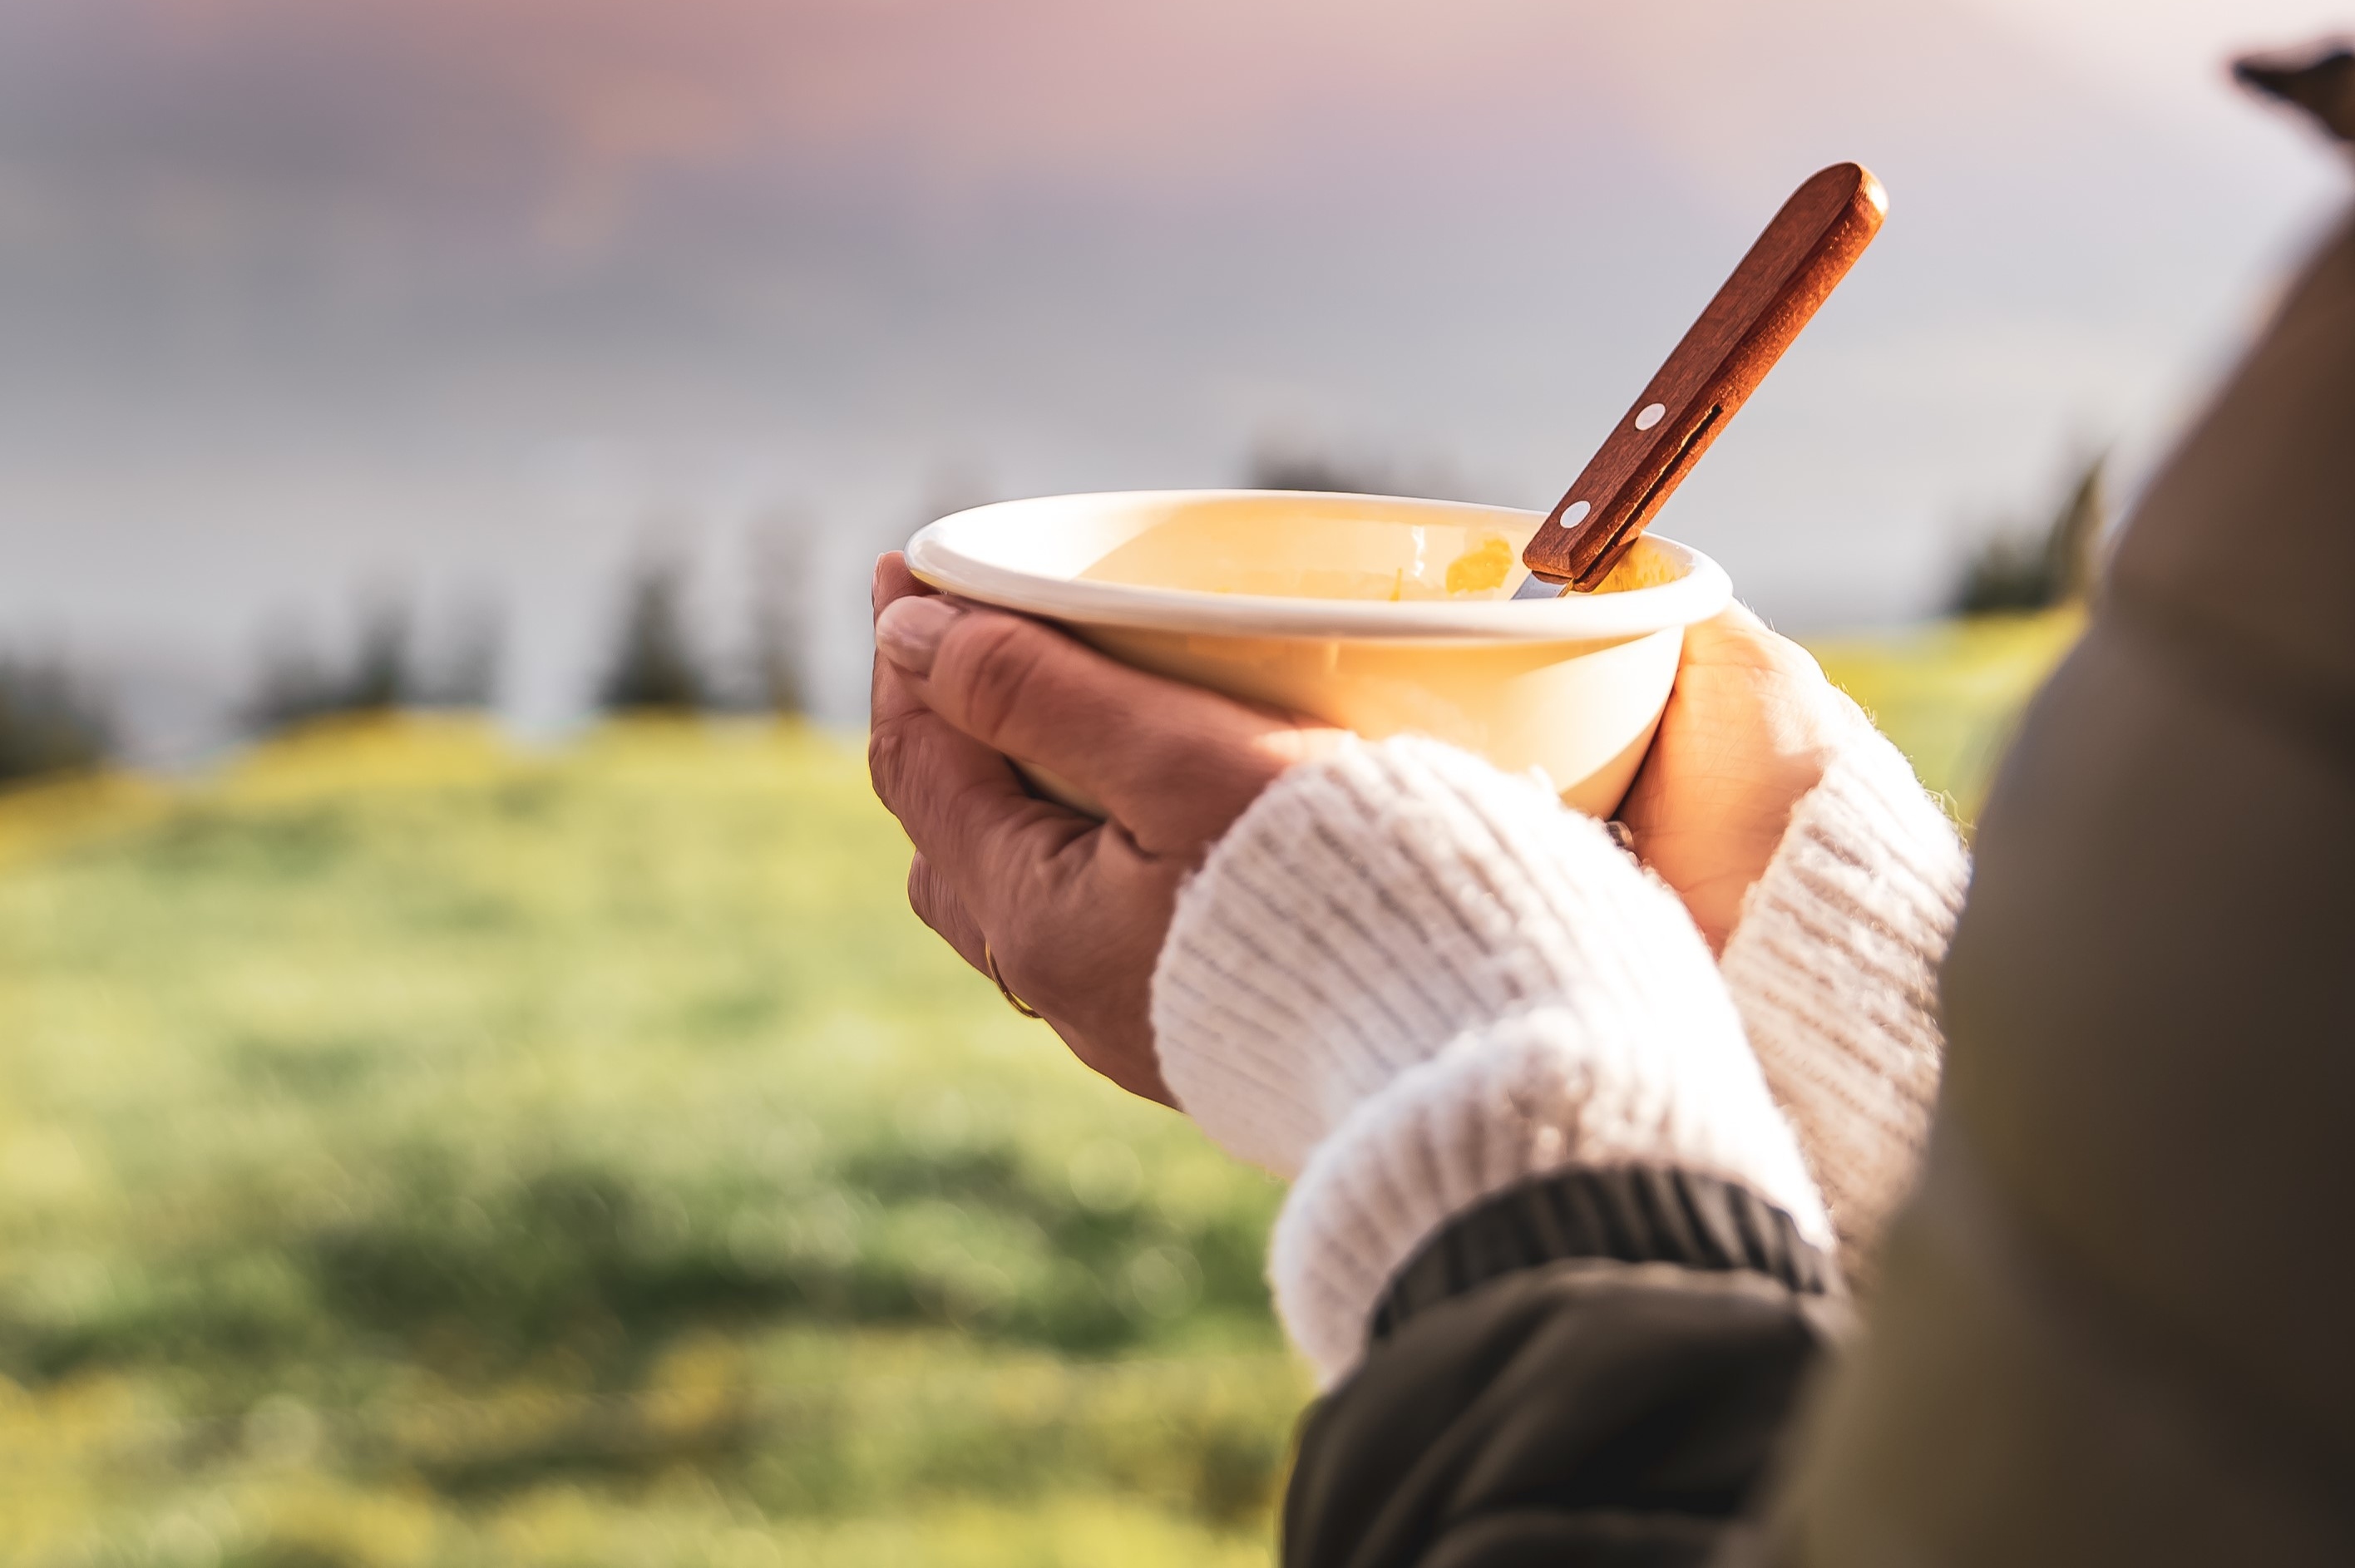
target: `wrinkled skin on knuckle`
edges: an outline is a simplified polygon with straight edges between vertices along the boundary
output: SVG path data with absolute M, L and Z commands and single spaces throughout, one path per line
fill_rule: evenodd
M 910 775 L 913 739 L 910 732 L 910 715 L 897 715 L 877 720 L 870 730 L 867 750 L 870 784 L 879 800 L 897 816 L 904 814 L 901 809 Z
M 1070 1016 L 1094 1015 L 1100 1002 L 1117 992 L 1128 973 L 1152 961 L 1135 938 L 1141 915 L 1103 885 L 1089 865 L 1097 851 L 1092 833 L 1088 842 L 1068 845 L 1070 853 L 991 869 L 1006 895 L 1006 907 L 1020 916 L 1003 920 L 991 936 L 1001 970 L 1010 979 L 1018 971 L 1028 984 L 1058 1001 Z
M 906 884 L 907 895 L 911 908 L 923 924 L 944 938 L 948 935 L 941 907 L 937 876 L 920 855 L 911 863 Z
M 967 881 L 985 881 L 999 886 L 1022 854 L 1022 843 L 1010 821 L 1000 817 L 995 808 L 996 792 L 993 780 L 964 778 L 949 787 L 937 801 L 934 815 L 943 842 L 939 846 L 941 857 L 958 868 Z M 968 885 L 959 890 L 969 895 L 980 891 Z
M 1176 877 L 1167 868 L 1137 858 L 1100 826 L 1077 832 L 1058 850 L 1027 853 L 975 872 L 993 880 L 996 910 L 986 929 L 1006 987 L 1041 1012 L 1080 1061 L 1134 1094 L 1168 1103 L 1152 1042 L 1149 1001 L 1151 977 L 1174 902 Z
M 1047 1005 L 1030 994 L 1034 991 L 1067 1012 L 1069 999 L 1087 993 L 1090 975 L 1086 965 L 1069 962 L 1075 948 L 1085 943 L 1087 930 L 1101 916 L 1098 911 L 1069 900 L 1034 866 L 1018 864 L 992 867 L 987 874 L 996 881 L 1007 914 L 989 929 L 993 950 L 1007 984 L 1029 988 L 1021 993 L 1044 1011 Z

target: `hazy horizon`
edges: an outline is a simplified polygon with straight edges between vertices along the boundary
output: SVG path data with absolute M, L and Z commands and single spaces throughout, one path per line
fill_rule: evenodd
M 495 601 L 508 622 L 508 712 L 542 731 L 580 713 L 623 561 L 655 542 L 696 558 L 701 621 L 738 637 L 747 540 L 764 526 L 807 528 L 820 713 L 858 715 L 866 560 L 953 499 L 1085 489 L 1230 483 L 1269 444 L 1497 503 L 1548 505 L 1788 188 L 1825 162 L 1861 159 L 1892 193 L 1885 235 L 1662 518 L 1662 529 L 1718 555 L 1751 600 L 1788 624 L 1890 621 L 1933 609 L 1976 530 L 2048 508 L 2087 452 L 2111 449 L 2129 489 L 2228 359 L 2286 270 L 2343 202 L 2344 168 L 2320 140 L 2225 80 L 2232 48 L 2299 43 L 2328 26 L 2319 5 L 1947 0 L 1900 9 L 1840 0 L 1754 9 L 1721 0 L 1664 16 L 1597 5 L 1004 2 L 430 0 L 19 0 L 0 24 L 0 648 L 54 647 L 131 673 L 149 709 L 218 705 L 273 625 L 340 641 L 356 595 L 402 586 L 430 619 Z

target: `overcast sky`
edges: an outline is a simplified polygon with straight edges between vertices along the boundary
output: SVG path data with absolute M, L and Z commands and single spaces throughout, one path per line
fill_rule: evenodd
M 2292 0 L 1802 0 L 1801 4 L 1319 0 L 0 0 L 0 644 L 66 644 L 164 693 L 231 690 L 267 626 L 303 620 L 325 641 L 370 585 L 402 585 L 434 614 L 485 599 L 505 607 L 511 709 L 541 728 L 579 711 L 623 559 L 656 538 L 701 562 L 699 612 L 716 645 L 741 625 L 748 533 L 805 526 L 826 710 L 857 716 L 864 561 L 950 500 L 1085 488 L 1234 482 L 1254 448 L 1284 445 L 1488 501 L 1549 505 L 1786 191 L 1825 162 L 1865 161 L 1892 195 L 1884 235 L 1664 516 L 1661 528 L 1719 555 L 1749 599 L 1789 624 L 1889 620 L 1934 605 L 1974 528 L 2049 507 L 2083 452 L 2114 446 L 2130 480 L 2143 471 L 2342 198 L 2345 170 L 2313 135 L 2227 84 L 2229 53 L 2326 31 L 2329 9 Z

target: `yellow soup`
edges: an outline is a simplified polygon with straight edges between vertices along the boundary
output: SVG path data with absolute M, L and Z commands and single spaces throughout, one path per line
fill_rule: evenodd
M 1304 515 L 1297 503 L 1274 496 L 1264 501 L 1184 512 L 1148 528 L 1106 554 L 1077 575 L 1085 580 L 1223 594 L 1381 601 L 1508 599 L 1528 575 L 1519 561 L 1522 540 L 1487 525 L 1409 522 L 1375 517 Z M 1609 592 L 1646 586 L 1674 573 L 1639 544 L 1597 590 Z

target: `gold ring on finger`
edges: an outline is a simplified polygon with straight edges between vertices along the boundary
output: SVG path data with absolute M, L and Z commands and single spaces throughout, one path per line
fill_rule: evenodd
M 1014 1011 L 1025 1018 L 1042 1021 L 1043 1015 L 1022 1000 L 1009 988 L 1003 978 L 989 941 L 985 937 L 984 954 L 986 971 L 1002 996 Z

